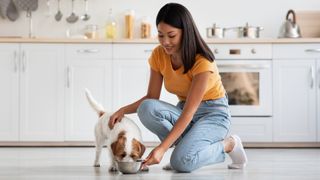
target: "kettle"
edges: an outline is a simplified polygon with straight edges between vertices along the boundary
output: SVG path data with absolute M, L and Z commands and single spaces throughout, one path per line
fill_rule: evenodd
M 289 10 L 287 13 L 286 17 L 286 21 L 285 21 L 280 29 L 279 38 L 300 38 L 301 36 L 300 28 L 299 27 L 296 23 L 296 16 L 294 11 L 293 10 Z M 289 15 L 291 14 L 292 15 L 292 19 L 289 19 Z

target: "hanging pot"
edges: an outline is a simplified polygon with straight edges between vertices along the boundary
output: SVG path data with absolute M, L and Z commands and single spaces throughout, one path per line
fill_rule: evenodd
M 293 10 L 289 10 L 287 13 L 286 17 L 286 21 L 283 24 L 280 29 L 279 38 L 300 38 L 301 36 L 300 28 L 299 27 L 296 22 L 296 18 L 295 13 Z M 292 15 L 292 19 L 289 19 L 289 16 Z

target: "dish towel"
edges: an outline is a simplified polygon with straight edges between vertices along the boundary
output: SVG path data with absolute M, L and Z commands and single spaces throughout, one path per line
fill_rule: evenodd
M 6 15 L 7 9 L 10 3 L 10 0 L 0 0 L 0 15 L 4 20 L 6 17 Z
M 33 11 L 37 10 L 38 6 L 38 0 L 13 0 L 15 4 L 18 8 L 18 9 L 30 12 Z
M 17 19 L 18 19 L 19 15 L 19 13 L 16 6 L 13 1 L 14 0 L 10 0 L 10 2 L 6 10 L 6 16 L 7 16 L 9 20 L 14 21 Z

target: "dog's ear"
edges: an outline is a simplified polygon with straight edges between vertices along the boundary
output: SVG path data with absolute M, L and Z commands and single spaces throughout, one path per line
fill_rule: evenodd
M 135 150 L 138 154 L 137 154 L 140 159 L 144 153 L 146 149 L 144 145 L 139 141 L 134 138 L 133 141 L 133 146 Z
M 116 141 L 111 144 L 111 148 L 113 155 L 120 158 L 120 159 L 124 158 L 125 154 L 126 155 L 124 150 L 125 148 L 125 143 L 126 141 L 125 132 L 123 131 L 119 133 L 118 138 Z

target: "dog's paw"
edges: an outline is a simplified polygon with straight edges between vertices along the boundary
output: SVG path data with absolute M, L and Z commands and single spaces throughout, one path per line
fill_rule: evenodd
M 141 168 L 141 172 L 142 171 L 146 172 L 149 171 L 149 167 L 145 166 Z
M 109 168 L 110 173 L 111 172 L 118 172 L 118 169 L 116 167 L 112 166 Z
M 162 169 L 168 171 L 173 170 L 173 169 L 170 163 L 166 164 L 166 165 L 162 167 Z

